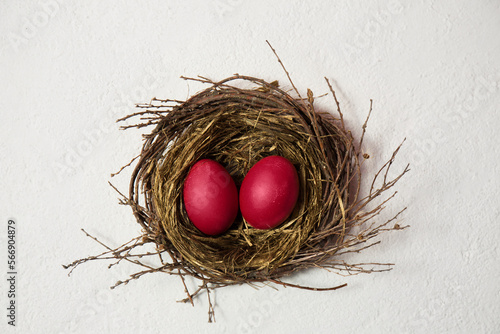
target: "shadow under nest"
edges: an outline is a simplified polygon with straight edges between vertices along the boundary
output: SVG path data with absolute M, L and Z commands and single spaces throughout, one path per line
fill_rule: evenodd
M 118 120 L 123 121 L 139 117 L 141 122 L 121 128 L 154 126 L 153 132 L 144 136 L 144 144 L 140 154 L 121 170 L 138 160 L 132 173 L 128 196 L 113 187 L 122 196 L 121 203 L 130 206 L 142 230 L 142 235 L 117 248 L 109 247 L 84 231 L 90 237 L 108 249 L 101 254 L 78 260 L 66 266 L 72 270 L 80 264 L 91 260 L 104 259 L 117 259 L 111 266 L 123 260 L 141 266 L 143 270 L 131 275 L 128 279 L 116 283 L 112 288 L 153 272 L 162 272 L 180 276 L 188 297 L 182 301 L 193 303 L 194 297 L 206 290 L 209 300 L 209 322 L 213 317 L 213 306 L 210 302 L 210 290 L 234 284 L 272 283 L 312 290 L 335 290 L 347 284 L 324 288 L 301 286 L 281 281 L 283 277 L 306 268 L 323 268 L 344 275 L 390 270 L 391 264 L 372 263 L 348 264 L 342 258 L 347 253 L 358 252 L 379 243 L 373 239 L 384 231 L 402 229 L 396 220 L 403 209 L 387 221 L 378 224 L 375 219 L 396 192 L 391 192 L 373 208 L 366 207 L 376 198 L 384 194 L 409 170 L 408 165 L 395 178 L 389 178 L 388 174 L 401 145 L 393 153 L 391 157 L 374 175 L 367 195 L 361 197 L 361 166 L 369 156 L 360 152 L 371 109 L 363 126 L 361 137 L 357 141 L 345 127 L 343 115 L 334 91 L 325 77 L 337 107 L 337 116 L 315 111 L 313 94 L 309 89 L 304 99 L 290 80 L 297 97 L 279 88 L 277 82 L 269 82 L 253 77 L 235 75 L 217 82 L 204 78 L 183 78 L 209 84 L 208 88 L 184 101 L 153 99 L 150 103 L 137 106 L 143 110 Z M 298 172 L 300 184 L 299 198 L 291 216 L 277 228 L 266 230 L 254 229 L 246 223 L 240 213 L 229 230 L 220 236 L 206 236 L 194 227 L 188 218 L 182 200 L 182 186 L 191 166 L 200 159 L 210 158 L 223 165 L 239 186 L 249 169 L 259 160 L 270 155 L 280 155 L 291 161 Z M 186 275 L 201 280 L 197 290 L 190 293 L 184 279 Z M 155 244 L 156 252 L 137 252 L 143 245 Z M 159 258 L 159 265 L 153 265 L 143 259 L 154 256 Z M 251 88 L 241 88 L 243 83 Z

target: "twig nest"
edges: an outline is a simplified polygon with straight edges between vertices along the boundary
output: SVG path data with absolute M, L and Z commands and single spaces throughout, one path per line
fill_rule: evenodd
M 137 105 L 143 110 L 118 120 L 119 122 L 140 116 L 141 122 L 124 128 L 155 126 L 154 130 L 146 136 L 141 153 L 120 171 L 139 159 L 132 173 L 128 196 L 123 195 L 117 188 L 110 184 L 122 197 L 121 203 L 131 206 L 138 223 L 143 227 L 142 234 L 115 248 L 108 246 L 83 230 L 85 234 L 106 248 L 103 253 L 74 261 L 63 267 L 72 271 L 81 264 L 93 260 L 116 259 L 108 268 L 125 260 L 139 266 L 143 269 L 116 283 L 111 288 L 126 284 L 147 274 L 157 272 L 178 275 L 182 281 L 187 297 L 182 301 L 190 302 L 203 291 L 207 291 L 210 323 L 214 318 L 214 308 L 210 298 L 210 291 L 233 284 L 271 282 L 287 286 L 317 291 L 334 290 L 345 287 L 347 283 L 323 288 L 299 285 L 283 281 L 282 277 L 306 268 L 331 269 L 342 276 L 391 270 L 392 264 L 374 262 L 350 263 L 344 259 L 348 253 L 357 253 L 380 242 L 373 239 L 385 231 L 405 229 L 397 220 L 406 207 L 381 223 L 374 220 L 397 193 L 384 196 L 409 170 L 409 164 L 393 178 L 388 175 L 401 145 L 393 152 L 391 157 L 373 176 L 365 195 L 360 195 L 361 167 L 369 155 L 361 151 L 364 136 L 372 105 L 362 129 L 362 133 L 356 145 L 350 131 L 346 130 L 339 103 L 331 86 L 326 79 L 337 108 L 337 117 L 315 111 L 313 93 L 308 89 L 306 99 L 302 98 L 285 70 L 297 96 L 293 97 L 278 87 L 277 82 L 269 83 L 261 79 L 238 75 L 216 82 L 204 78 L 192 79 L 208 84 L 209 88 L 184 101 L 153 99 L 149 104 Z M 284 222 L 272 229 L 252 228 L 239 213 L 230 229 L 219 235 L 206 235 L 196 228 L 188 217 L 183 199 L 183 186 L 191 168 L 198 161 L 205 159 L 216 162 L 230 174 L 238 188 L 252 166 L 269 156 L 280 156 L 289 160 L 297 173 L 299 182 L 298 200 L 292 212 Z M 190 292 L 185 278 L 186 274 L 202 282 L 194 292 Z M 145 251 L 142 247 L 152 243 L 156 246 L 156 252 Z M 153 257 L 159 260 L 159 265 L 144 261 Z M 367 208 L 378 197 L 381 202 Z M 243 88 L 236 83 L 242 83 L 252 88 Z M 163 256 L 170 255 L 170 261 Z
M 156 124 L 154 131 L 147 136 L 137 165 L 132 175 L 130 198 L 137 219 L 161 248 L 167 250 L 185 272 L 219 283 L 235 283 L 276 279 L 297 269 L 320 265 L 339 249 L 354 213 L 352 204 L 356 202 L 359 189 L 359 161 L 352 137 L 344 127 L 341 112 L 340 119 L 314 110 L 312 93 L 308 92 L 308 99 L 294 98 L 279 88 L 276 82 L 271 83 L 255 78 L 237 75 L 218 82 L 200 79 L 212 86 L 181 103 L 158 99 L 142 107 L 147 108 L 148 124 Z M 293 164 L 299 176 L 299 196 L 293 212 L 282 224 L 272 229 L 262 230 L 251 227 L 239 214 L 229 230 L 219 236 L 208 236 L 199 231 L 188 218 L 183 202 L 182 189 L 190 168 L 200 159 L 212 159 L 224 166 L 239 187 L 250 168 L 261 159 L 273 155 L 282 156 Z M 242 89 L 235 85 L 234 81 L 242 81 L 252 84 L 254 88 Z

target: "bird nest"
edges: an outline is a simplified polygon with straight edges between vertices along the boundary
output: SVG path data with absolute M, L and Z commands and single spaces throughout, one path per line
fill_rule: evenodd
M 113 288 L 152 272 L 164 272 L 180 276 L 187 292 L 186 302 L 191 300 L 202 291 L 206 291 L 210 301 L 210 290 L 233 284 L 269 282 L 300 288 L 318 290 L 335 290 L 347 284 L 318 288 L 287 283 L 282 278 L 304 268 L 325 268 L 348 274 L 387 270 L 391 268 L 380 264 L 348 264 L 345 260 L 346 253 L 357 252 L 379 242 L 371 240 L 384 231 L 403 228 L 396 221 L 401 211 L 388 220 L 377 224 L 375 219 L 394 194 L 388 196 L 372 209 L 367 207 L 373 200 L 386 192 L 408 171 L 408 166 L 394 178 L 389 178 L 388 174 L 399 147 L 394 152 L 389 160 L 375 174 L 367 194 L 361 197 L 362 164 L 369 156 L 361 152 L 368 116 L 357 141 L 347 129 L 334 90 L 326 80 L 337 107 L 337 116 L 315 110 L 313 94 L 309 89 L 304 99 L 292 83 L 298 97 L 293 97 L 275 83 L 252 77 L 235 75 L 217 82 L 204 78 L 184 78 L 208 84 L 208 88 L 184 101 L 153 99 L 150 103 L 137 106 L 143 110 L 119 120 L 123 121 L 140 116 L 141 122 L 122 128 L 154 126 L 152 132 L 146 135 L 142 151 L 127 167 L 137 160 L 132 176 L 128 195 L 123 195 L 122 203 L 130 206 L 142 230 L 142 235 L 117 248 L 108 247 L 102 254 L 78 260 L 65 267 L 73 269 L 85 261 L 112 257 L 120 261 L 125 260 L 144 267 L 141 271 L 132 275 L 126 280 L 117 282 Z M 259 160 L 270 155 L 283 156 L 293 163 L 299 176 L 300 192 L 295 209 L 285 222 L 273 229 L 259 230 L 248 225 L 240 214 L 229 230 L 218 236 L 207 236 L 194 227 L 187 216 L 182 197 L 183 183 L 192 165 L 200 159 L 211 158 L 224 166 L 239 186 L 249 169 Z M 201 283 L 196 291 L 190 293 L 184 279 L 186 275 L 199 279 Z M 154 244 L 155 252 L 133 253 L 146 244 Z M 159 255 L 161 262 L 157 265 L 149 264 L 144 258 Z M 213 307 L 210 302 L 210 321 L 213 315 Z M 167 262 L 164 257 L 167 253 L 170 258 Z

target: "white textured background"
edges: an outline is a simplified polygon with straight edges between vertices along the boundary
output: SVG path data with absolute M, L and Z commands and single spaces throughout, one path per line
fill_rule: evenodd
M 23 1 L 5 0 L 0 3 L 0 214 L 1 228 L 0 333 L 168 333 L 172 332 L 233 333 L 500 333 L 500 197 L 500 114 L 500 1 L 254 1 L 230 0 L 202 1 Z M 374 158 L 369 160 L 368 171 L 373 173 L 405 136 L 407 140 L 395 168 L 411 162 L 412 172 L 398 185 L 399 195 L 388 207 L 385 218 L 408 204 L 403 223 L 411 225 L 411 229 L 382 236 L 380 245 L 348 260 L 391 262 L 397 264 L 392 272 L 344 278 L 324 271 L 307 271 L 291 278 L 291 282 L 328 286 L 348 282 L 348 287 L 338 291 L 319 293 L 290 289 L 233 287 L 216 291 L 216 324 L 207 324 L 207 303 L 203 295 L 193 307 L 175 302 L 185 296 L 179 279 L 156 273 L 111 291 L 108 287 L 137 269 L 124 264 L 107 271 L 105 262 L 83 265 L 69 279 L 60 264 L 101 251 L 101 247 L 78 231 L 83 227 L 114 246 L 140 233 L 129 208 L 117 205 L 117 196 L 106 181 L 141 148 L 140 130 L 120 131 L 114 120 L 134 111 L 133 104 L 155 97 L 184 99 L 202 87 L 179 79 L 179 75 L 203 75 L 218 80 L 237 72 L 287 84 L 285 75 L 264 40 L 268 39 L 276 48 L 301 92 L 310 87 L 317 95 L 327 92 L 324 75 L 333 80 L 350 127 L 358 134 L 372 97 L 374 106 L 365 148 Z M 9 217 L 18 223 L 18 316 L 16 329 L 6 325 L 6 227 Z M 127 190 L 128 172 L 112 181 L 122 190 Z M 331 96 L 321 99 L 322 108 L 335 111 Z

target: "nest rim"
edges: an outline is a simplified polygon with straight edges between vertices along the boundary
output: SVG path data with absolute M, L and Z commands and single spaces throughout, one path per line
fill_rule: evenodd
M 312 258 L 323 258 L 333 255 L 336 250 L 324 252 L 325 245 L 340 244 L 346 231 L 345 225 L 352 215 L 348 205 L 357 197 L 360 180 L 356 171 L 359 166 L 358 155 L 351 134 L 343 127 L 343 120 L 314 110 L 312 92 L 308 91 L 308 100 L 297 99 L 278 87 L 277 82 L 269 82 L 256 78 L 237 75 L 215 83 L 210 87 L 192 96 L 186 101 L 177 105 L 157 123 L 156 128 L 146 140 L 141 153 L 142 157 L 133 173 L 130 197 L 139 200 L 137 190 L 143 190 L 145 205 L 134 210 L 137 220 L 148 228 L 155 227 L 157 244 L 163 249 L 168 249 L 177 261 L 184 263 L 188 272 L 207 277 L 216 282 L 232 283 L 256 280 L 277 279 L 286 273 L 311 264 Z M 249 227 L 239 215 L 228 232 L 216 238 L 207 236 L 197 230 L 189 220 L 183 206 L 181 189 L 182 183 L 193 163 L 204 158 L 212 158 L 227 168 L 239 186 L 243 177 L 251 166 L 259 159 L 276 153 L 290 160 L 298 169 L 301 189 L 298 202 L 293 213 L 283 224 L 272 230 L 257 230 Z M 241 149 L 241 140 L 235 139 L 239 144 L 221 156 L 210 149 L 222 146 L 216 140 L 225 141 L 224 134 L 211 141 L 206 149 L 207 139 L 193 134 L 207 132 L 206 122 L 211 126 L 231 126 L 252 131 L 263 125 L 262 134 L 269 130 L 271 123 L 276 134 L 288 133 L 290 139 L 279 142 L 288 145 L 287 149 L 275 150 L 266 155 L 261 152 L 236 168 L 225 163 L 230 158 L 235 161 L 235 151 Z M 268 251 L 259 258 L 259 252 L 244 250 L 248 258 L 241 260 L 242 253 L 227 256 L 232 251 L 226 246 L 236 241 L 239 248 L 246 244 L 253 248 L 256 242 L 263 242 Z M 257 86 L 253 88 L 240 88 L 232 83 L 239 80 Z M 224 253 L 216 251 L 209 257 L 205 256 L 222 243 L 226 245 Z M 303 149 L 302 161 L 292 153 L 291 147 Z M 182 164 L 171 163 L 168 157 L 186 157 Z M 197 144 L 207 150 L 200 152 L 187 152 Z M 257 233 L 261 238 L 250 240 Z M 274 247 L 269 251 L 269 244 Z

